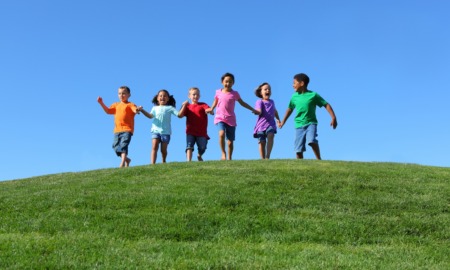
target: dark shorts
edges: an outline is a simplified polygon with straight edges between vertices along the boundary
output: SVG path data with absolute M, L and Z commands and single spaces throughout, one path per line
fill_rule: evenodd
M 152 134 L 152 139 L 157 139 L 161 142 L 169 144 L 171 139 L 171 135 L 167 134 L 153 133 Z
M 187 150 L 189 149 L 194 150 L 194 145 L 197 144 L 198 152 L 199 156 L 203 155 L 206 150 L 208 141 L 207 137 L 195 136 L 187 134 L 186 139 L 187 144 L 186 149 Z
M 230 141 L 234 141 L 235 139 L 235 132 L 236 128 L 235 126 L 231 126 L 223 122 L 220 122 L 216 124 L 218 128 L 218 130 L 223 130 L 225 133 L 226 139 Z
M 122 153 L 124 153 L 128 154 L 128 147 L 130 143 L 132 135 L 132 133 L 130 132 L 121 132 L 119 133 L 115 133 L 114 135 L 114 139 L 112 147 L 118 156 L 121 156 Z
M 262 142 L 266 142 L 267 136 L 270 133 L 276 134 L 277 132 L 274 128 L 270 126 L 267 130 L 258 132 L 255 135 L 254 133 L 254 138 L 256 138 L 258 139 L 258 143 Z

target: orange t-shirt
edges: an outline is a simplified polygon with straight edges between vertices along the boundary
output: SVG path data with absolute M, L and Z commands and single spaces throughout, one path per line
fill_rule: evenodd
M 114 133 L 125 132 L 129 132 L 134 133 L 134 121 L 136 106 L 135 104 L 130 102 L 126 103 L 120 102 L 116 102 L 109 107 L 109 113 L 114 115 L 114 123 L 115 121 Z M 133 110 L 134 107 L 134 112 Z

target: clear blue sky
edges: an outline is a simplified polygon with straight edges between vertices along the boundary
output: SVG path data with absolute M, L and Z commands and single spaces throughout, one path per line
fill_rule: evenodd
M 324 107 L 317 110 L 319 139 L 323 159 L 330 160 L 409 163 L 450 167 L 450 116 L 447 107 L 450 97 L 450 2 L 445 0 L 317 1 L 236 1 L 169 1 L 47 1 L 14 1 L 0 1 L 1 66 L 0 73 L 3 96 L 1 139 L 3 152 L 0 156 L 0 180 L 9 180 L 56 173 L 82 171 L 117 167 L 120 161 L 111 149 L 113 124 L 113 116 L 105 114 L 95 99 L 100 95 L 108 106 L 118 100 L 117 87 L 127 84 L 131 89 L 131 101 L 149 110 L 152 106 L 151 100 L 160 88 L 167 89 L 177 99 L 177 108 L 186 99 L 189 87 L 196 86 L 201 89 L 201 100 L 211 105 L 215 90 L 221 87 L 220 76 L 229 71 L 237 77 L 234 87 L 246 102 L 253 106 L 257 100 L 252 90 L 262 82 L 270 82 L 278 111 L 283 117 L 292 92 L 292 76 L 301 71 L 311 77 L 310 89 L 322 95 L 334 108 L 340 126 L 334 131 L 329 125 L 330 117 Z M 258 146 L 251 133 L 257 117 L 237 104 L 237 128 L 234 156 L 236 160 L 259 159 Z M 137 115 L 135 134 L 129 147 L 133 165 L 150 164 L 151 139 L 150 130 L 151 120 Z M 272 159 L 293 159 L 294 115 L 276 136 Z M 185 119 L 174 119 L 172 140 L 169 146 L 168 162 L 185 162 Z M 204 160 L 220 159 L 217 131 L 210 116 L 209 134 L 211 138 Z M 315 158 L 309 148 L 304 158 Z

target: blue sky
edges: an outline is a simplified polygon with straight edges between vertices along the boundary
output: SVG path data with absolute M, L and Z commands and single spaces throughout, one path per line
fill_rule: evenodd
M 258 98 L 252 92 L 261 82 L 270 82 L 273 92 L 272 97 L 282 118 L 292 93 L 292 76 L 303 71 L 311 77 L 310 89 L 319 93 L 333 106 L 339 125 L 335 131 L 329 125 L 330 117 L 324 108 L 317 109 L 319 141 L 323 159 L 330 160 L 409 163 L 450 167 L 450 127 L 447 103 L 450 99 L 450 2 L 442 0 L 378 1 L 234 1 L 85 1 L 19 1 L 0 1 L 1 18 L 0 73 L 4 101 L 1 135 L 3 152 L 0 156 L 0 180 L 10 180 L 48 174 L 83 171 L 117 167 L 120 161 L 111 149 L 113 124 L 113 116 L 105 114 L 95 99 L 100 95 L 108 106 L 118 100 L 117 87 L 127 84 L 131 89 L 131 101 L 150 110 L 152 97 L 162 88 L 167 89 L 177 99 L 177 108 L 186 99 L 189 87 L 196 86 L 201 89 L 201 100 L 211 105 L 215 90 L 221 87 L 220 78 L 223 73 L 232 72 L 236 78 L 234 89 L 240 92 L 242 99 L 253 106 Z M 259 159 L 258 144 L 251 134 L 257 117 L 237 104 L 237 127 L 234 156 L 236 160 Z M 135 133 L 129 148 L 133 166 L 150 164 L 151 138 L 150 132 L 151 120 L 141 115 L 137 115 Z M 292 115 L 276 136 L 272 159 L 293 159 L 294 128 Z M 172 119 L 173 135 L 169 146 L 168 162 L 185 162 L 185 119 Z M 209 145 L 204 160 L 219 160 L 220 156 L 216 126 L 209 116 Z M 313 152 L 309 148 L 304 158 L 314 159 Z

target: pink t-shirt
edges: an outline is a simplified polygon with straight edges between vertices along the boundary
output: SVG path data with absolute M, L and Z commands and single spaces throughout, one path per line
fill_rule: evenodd
M 235 102 L 241 98 L 238 92 L 234 90 L 229 91 L 231 92 L 223 93 L 221 88 L 220 90 L 216 90 L 215 99 L 217 99 L 217 103 L 214 121 L 214 125 L 220 122 L 224 122 L 230 126 L 237 126 L 236 120 L 236 116 L 234 111 L 235 109 Z

